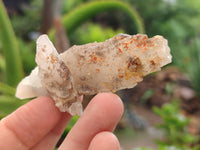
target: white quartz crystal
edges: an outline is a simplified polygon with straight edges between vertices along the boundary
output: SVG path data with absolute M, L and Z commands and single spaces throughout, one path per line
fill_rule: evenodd
M 82 106 L 78 96 L 85 95 L 90 95 L 102 92 L 114 92 L 121 89 L 130 88 L 134 87 L 138 82 L 142 81 L 143 77 L 148 74 L 159 70 L 163 66 L 171 62 L 171 58 L 170 51 L 167 40 L 160 36 L 154 36 L 152 39 L 143 34 L 131 35 L 123 34 L 119 34 L 114 37 L 103 42 L 97 43 L 97 42 L 79 46 L 74 46 L 63 53 L 59 55 L 53 45 L 48 38 L 47 35 L 40 36 L 37 41 L 37 49 L 36 60 L 38 67 L 27 77 L 20 82 L 17 88 L 16 96 L 19 98 L 25 98 L 46 95 L 52 97 L 60 111 L 67 111 L 72 115 L 81 115 L 82 111 Z

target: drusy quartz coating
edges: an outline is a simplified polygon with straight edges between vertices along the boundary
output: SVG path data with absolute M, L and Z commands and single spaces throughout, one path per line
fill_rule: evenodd
M 141 82 L 144 76 L 155 71 L 159 71 L 161 67 L 171 62 L 172 56 L 170 55 L 170 51 L 167 40 L 160 36 L 156 36 L 149 38 L 144 34 L 131 35 L 123 34 L 118 34 L 112 38 L 100 43 L 96 42 L 78 46 L 74 45 L 62 54 L 59 54 L 49 39 L 47 35 L 41 35 L 37 41 L 37 45 L 36 62 L 38 66 L 32 71 L 30 75 L 22 80 L 17 87 L 16 96 L 21 99 L 40 96 L 49 96 L 53 98 L 58 108 L 63 112 L 67 111 L 72 115 L 81 115 L 82 111 L 82 105 L 79 96 L 84 95 L 90 95 L 102 92 L 114 92 L 121 89 L 130 88 L 134 87 L 139 82 Z

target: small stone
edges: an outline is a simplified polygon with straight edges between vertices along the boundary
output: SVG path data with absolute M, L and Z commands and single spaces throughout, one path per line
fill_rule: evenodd
M 190 100 L 195 97 L 195 93 L 191 88 L 185 87 L 181 87 L 180 89 L 180 93 L 181 97 L 185 99 L 186 100 Z

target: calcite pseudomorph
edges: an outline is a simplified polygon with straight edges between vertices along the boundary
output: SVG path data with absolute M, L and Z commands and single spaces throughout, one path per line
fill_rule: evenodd
M 19 98 L 27 98 L 41 96 L 51 96 L 54 100 L 57 106 L 62 112 L 67 111 L 72 115 L 80 115 L 82 112 L 82 105 L 78 96 L 85 95 L 90 95 L 102 92 L 114 92 L 122 89 L 134 87 L 137 83 L 142 81 L 143 77 L 148 74 L 160 70 L 161 67 L 171 62 L 170 48 L 169 49 L 167 40 L 160 36 L 155 36 L 152 38 L 148 38 L 147 35 L 141 34 L 133 35 L 119 34 L 114 37 L 103 42 L 97 43 L 98 42 L 77 46 L 73 46 L 63 53 L 59 55 L 53 45 L 46 35 L 40 36 L 37 41 L 37 47 L 36 60 L 38 67 L 35 68 L 30 75 L 22 80 L 17 87 L 16 96 Z M 22 91 L 26 91 L 26 94 Z

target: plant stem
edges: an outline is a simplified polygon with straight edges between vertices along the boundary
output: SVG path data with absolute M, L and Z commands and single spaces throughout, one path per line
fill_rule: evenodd
M 135 24 L 137 28 L 138 33 L 143 33 L 145 32 L 144 25 L 142 18 L 139 15 L 136 10 L 131 7 L 126 3 L 118 1 L 93 1 L 95 2 L 90 2 L 82 5 L 78 7 L 69 13 L 67 14 L 62 18 L 63 24 L 65 26 L 67 33 L 68 33 L 72 32 L 75 28 L 88 19 L 96 15 L 101 12 L 109 11 L 114 10 L 120 10 L 126 13 Z
M 21 62 L 19 50 L 16 37 L 15 36 L 15 35 L 5 8 L 3 3 L 2 0 L 0 0 L 0 38 L 5 59 L 6 65 L 6 81 L 9 85 L 14 86 L 22 79 L 23 75 L 22 62 Z

